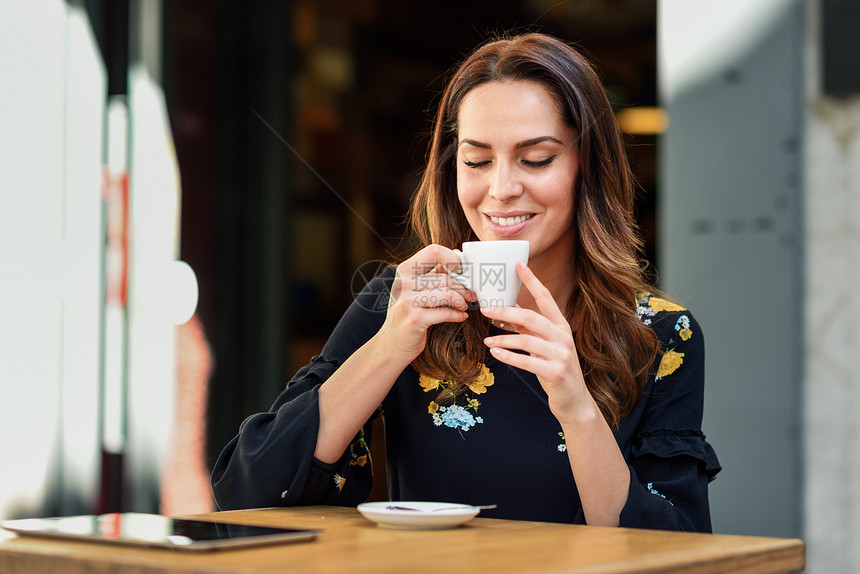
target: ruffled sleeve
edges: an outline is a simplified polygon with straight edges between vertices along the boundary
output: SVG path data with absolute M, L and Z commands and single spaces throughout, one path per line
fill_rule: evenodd
M 337 369 L 337 362 L 316 357 L 296 374 L 268 412 L 252 415 L 243 422 L 236 437 L 223 449 L 213 469 L 212 485 L 217 507 L 222 510 L 321 503 L 336 504 L 341 497 L 345 504 L 352 504 L 351 499 L 362 499 L 366 497 L 372 483 L 368 445 L 370 423 L 357 435 L 341 460 L 331 465 L 320 462 L 313 456 L 319 424 L 318 387 Z
M 628 457 L 631 479 L 627 502 L 620 516 L 620 525 L 630 527 L 708 532 L 712 531 L 708 498 L 708 484 L 721 469 L 716 455 L 701 429 L 704 397 L 704 341 L 699 325 L 688 311 L 672 306 L 668 310 L 657 305 L 669 305 L 661 300 L 653 305 L 660 310 L 647 317 L 660 340 L 663 352 L 657 361 L 630 423 L 635 424 Z
M 710 444 L 705 440 L 705 436 L 702 431 L 696 430 L 683 431 L 679 430 L 662 430 L 664 431 L 645 432 L 639 433 L 633 452 L 633 458 L 649 456 L 665 459 L 669 459 L 680 456 L 686 456 L 695 459 L 699 465 L 703 465 L 709 482 L 714 479 L 716 475 L 721 469 L 716 454 Z
M 631 480 L 628 499 L 620 518 L 621 525 L 631 527 L 706 532 L 712 531 L 709 508 L 707 486 L 720 469 L 715 453 L 700 431 L 666 431 L 656 434 L 642 433 L 637 439 L 630 462 Z

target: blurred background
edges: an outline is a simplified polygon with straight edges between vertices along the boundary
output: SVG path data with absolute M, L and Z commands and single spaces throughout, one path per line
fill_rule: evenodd
M 704 430 L 725 468 L 710 488 L 715 532 L 805 538 L 812 572 L 860 571 L 860 470 L 858 307 L 852 288 L 860 271 L 860 44 L 860 9 L 851 0 L 567 0 L 492 2 L 294 1 L 0 0 L 0 367 L 0 518 L 129 510 L 183 514 L 213 510 L 207 472 L 246 416 L 268 408 L 293 373 L 321 348 L 328 334 L 378 261 L 395 261 L 414 250 L 404 224 L 408 203 L 420 177 L 433 114 L 447 73 L 467 52 L 497 33 L 528 30 L 548 32 L 577 45 L 596 63 L 623 130 L 639 189 L 637 215 L 659 286 L 691 307 L 705 331 L 708 355 Z

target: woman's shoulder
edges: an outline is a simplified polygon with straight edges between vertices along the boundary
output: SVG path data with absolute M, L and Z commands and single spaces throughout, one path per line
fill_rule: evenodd
M 683 312 L 688 310 L 685 306 L 672 300 L 665 295 L 645 292 L 638 295 L 637 300 L 637 314 L 644 320 L 657 314 L 663 312 Z
M 652 328 L 661 340 L 665 340 L 667 337 L 684 341 L 689 341 L 694 332 L 700 329 L 698 324 L 692 312 L 685 306 L 661 294 L 643 293 L 637 299 L 636 313 L 641 321 Z
M 668 315 L 687 314 L 692 315 L 692 312 L 684 305 L 662 294 L 658 294 L 648 292 L 640 294 L 637 298 L 636 307 L 636 313 L 645 324 L 652 324 L 655 319 Z

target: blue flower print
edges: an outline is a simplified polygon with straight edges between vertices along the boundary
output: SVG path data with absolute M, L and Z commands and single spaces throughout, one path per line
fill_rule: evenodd
M 432 415 L 435 426 L 445 426 L 451 428 L 460 429 L 467 431 L 476 424 L 484 423 L 481 417 L 476 418 L 462 407 L 457 405 L 451 405 L 449 406 L 440 406 L 436 412 Z
M 443 407 L 434 400 L 429 403 L 427 411 L 430 415 L 435 426 L 451 428 L 463 431 L 467 431 L 477 424 L 484 424 L 484 419 L 476 414 L 482 403 L 478 398 L 466 392 L 454 397 L 454 403 Z M 494 376 L 487 366 L 482 364 L 480 373 L 474 381 L 465 387 L 475 395 L 486 395 L 488 387 L 494 386 Z M 439 391 L 450 388 L 456 384 L 452 379 L 437 379 L 421 374 L 419 378 L 419 383 L 424 392 Z M 464 405 L 457 405 L 456 401 L 464 401 Z
M 671 505 L 673 503 L 672 502 L 668 500 L 666 496 L 658 491 L 653 487 L 653 483 L 648 482 L 646 486 L 646 489 L 648 489 L 650 493 L 663 498 L 667 500 Z

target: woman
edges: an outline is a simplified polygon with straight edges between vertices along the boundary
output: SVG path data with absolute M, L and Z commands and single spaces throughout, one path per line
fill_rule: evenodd
M 371 419 L 384 413 L 389 495 L 394 500 L 426 500 L 499 505 L 483 516 L 606 525 L 711 531 L 706 485 L 721 467 L 701 431 L 704 367 L 703 336 L 691 314 L 676 304 L 648 295 L 653 290 L 643 278 L 639 240 L 633 218 L 632 182 L 619 131 L 597 75 L 583 57 L 564 43 L 543 34 L 529 34 L 487 43 L 465 60 L 451 77 L 439 106 L 425 174 L 413 201 L 412 226 L 425 248 L 373 280 L 347 311 L 321 353 L 296 375 L 269 411 L 249 417 L 221 455 L 212 474 L 216 501 L 221 509 L 316 503 L 354 505 L 366 499 L 373 481 L 368 445 Z M 460 264 L 452 250 L 467 240 L 525 239 L 530 242 L 529 264 L 516 268 L 523 284 L 516 307 L 474 309 L 475 295 L 443 272 Z

